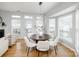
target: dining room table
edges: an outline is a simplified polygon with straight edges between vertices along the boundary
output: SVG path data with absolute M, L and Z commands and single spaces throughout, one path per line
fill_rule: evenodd
M 31 37 L 32 40 L 36 41 L 36 43 L 39 41 L 44 41 L 49 40 L 50 36 L 47 34 L 43 34 L 41 35 L 37 34 L 33 34 Z

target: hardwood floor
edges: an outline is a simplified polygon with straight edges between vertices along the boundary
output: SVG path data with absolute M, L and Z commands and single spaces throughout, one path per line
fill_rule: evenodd
M 31 50 L 28 54 L 28 57 L 58 57 L 56 56 L 61 57 L 74 57 L 75 56 L 74 52 L 73 52 L 67 48 L 60 44 L 58 46 L 58 50 L 57 55 L 56 55 L 54 50 L 50 50 L 47 52 L 42 52 L 35 49 Z M 17 41 L 16 44 L 9 48 L 8 51 L 1 57 L 27 57 L 27 51 L 25 43 L 23 39 L 21 39 Z

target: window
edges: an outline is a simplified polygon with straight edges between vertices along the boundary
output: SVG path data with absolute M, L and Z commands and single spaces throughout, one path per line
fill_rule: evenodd
M 33 17 L 29 16 L 25 16 L 26 24 L 26 28 L 25 26 L 26 30 L 27 36 L 29 39 L 30 37 L 33 33 L 34 30 L 33 25 Z
M 56 19 L 54 18 L 50 19 L 49 20 L 48 29 L 48 33 L 54 40 L 56 33 Z
M 20 34 L 20 29 L 21 23 L 20 25 L 20 20 L 16 19 L 13 19 L 12 22 L 12 33 L 16 34 Z
M 32 28 L 32 20 L 26 20 L 26 28 Z
M 59 17 L 58 21 L 59 19 L 59 26 L 60 38 L 69 42 L 70 43 L 72 43 L 72 14 L 68 14 L 70 15 L 66 15 L 61 17 Z

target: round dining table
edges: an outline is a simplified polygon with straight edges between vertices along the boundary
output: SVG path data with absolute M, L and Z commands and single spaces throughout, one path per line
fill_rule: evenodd
M 45 41 L 49 39 L 50 38 L 48 34 L 43 34 L 41 35 L 37 34 L 33 34 L 31 37 L 32 40 L 36 41 L 36 43 L 39 41 Z

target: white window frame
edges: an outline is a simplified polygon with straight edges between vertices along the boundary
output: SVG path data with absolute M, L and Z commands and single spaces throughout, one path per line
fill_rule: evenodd
M 70 45 L 71 47 L 73 43 L 74 44 L 73 47 L 74 49 L 75 45 L 75 19 L 74 21 L 75 17 L 75 12 L 73 11 L 69 13 L 67 13 L 63 15 L 58 16 L 58 25 L 59 23 L 59 17 L 62 17 L 67 15 L 72 14 L 72 43 L 70 43 Z M 60 33 L 59 30 L 59 26 L 58 29 L 58 34 L 60 37 L 59 33 Z M 68 40 L 67 42 L 69 43 Z M 62 38 L 60 38 L 60 39 L 61 39 Z

